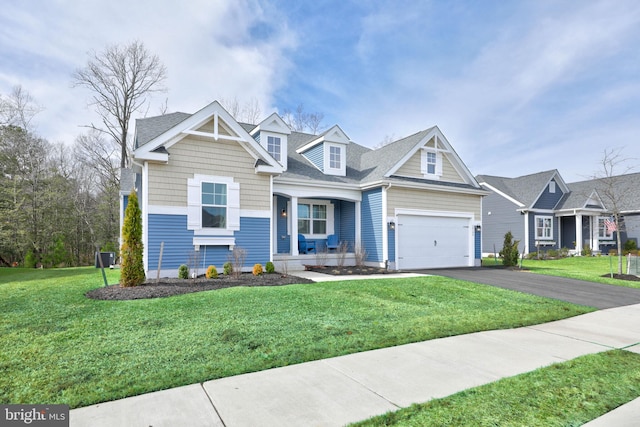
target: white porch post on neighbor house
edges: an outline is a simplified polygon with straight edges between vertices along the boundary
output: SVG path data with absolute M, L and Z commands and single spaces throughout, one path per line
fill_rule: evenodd
M 356 201 L 355 204 L 355 241 L 354 245 L 358 247 L 360 247 L 361 243 L 361 201 Z
M 576 218 L 576 231 L 575 229 L 576 239 L 575 246 L 576 254 L 580 256 L 582 253 L 583 238 L 582 233 L 582 215 L 577 213 Z
M 529 246 L 530 248 L 529 241 L 529 212 L 527 211 L 525 212 L 524 213 L 524 236 L 525 254 L 529 254 Z
M 291 222 L 290 248 L 291 256 L 299 256 L 298 247 L 298 197 L 292 195 L 291 200 L 291 210 L 290 214 Z
M 590 246 L 593 254 L 596 249 L 597 251 L 598 247 L 597 224 L 597 219 L 593 216 L 589 216 L 590 234 Z

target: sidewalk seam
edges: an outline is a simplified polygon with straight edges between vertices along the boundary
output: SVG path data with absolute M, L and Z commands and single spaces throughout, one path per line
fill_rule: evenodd
M 217 409 L 211 398 L 207 392 L 204 386 L 204 383 L 200 383 L 200 386 L 203 391 L 207 397 L 207 398 L 211 404 L 212 407 L 218 417 L 220 421 L 224 427 L 227 427 L 221 415 Z
M 571 336 L 545 330 L 536 328 L 536 326 L 542 326 L 547 323 L 543 323 L 543 324 L 527 326 L 525 328 L 533 329 L 539 332 L 547 333 L 548 334 L 570 339 L 600 346 L 606 349 L 617 349 L 619 348 L 597 342 L 587 340 Z
M 337 372 L 360 386 L 371 393 L 379 397 L 390 404 L 399 409 L 403 409 L 404 407 L 390 400 L 364 384 L 351 376 L 347 373 L 332 365 L 326 362 L 328 360 L 332 360 L 331 359 L 323 359 L 319 360 L 323 365 L 328 367 L 334 371 Z

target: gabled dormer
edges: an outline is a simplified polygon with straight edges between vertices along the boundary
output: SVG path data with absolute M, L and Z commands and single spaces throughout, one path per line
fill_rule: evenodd
M 284 170 L 287 170 L 288 137 L 291 133 L 290 129 L 278 114 L 273 113 L 251 130 L 250 135 L 262 146 L 266 149 L 271 156 L 283 166 Z
M 326 175 L 346 176 L 346 164 L 347 148 L 350 142 L 349 138 L 339 126 L 335 125 L 307 144 L 296 151 Z

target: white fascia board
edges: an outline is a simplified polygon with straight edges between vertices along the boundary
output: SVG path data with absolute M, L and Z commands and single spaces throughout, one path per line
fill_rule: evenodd
M 273 191 L 274 194 L 279 194 L 291 197 L 306 198 L 338 199 L 359 202 L 362 198 L 361 190 L 356 187 L 350 187 L 330 185 L 323 185 L 315 184 L 287 183 L 277 182 L 274 178 Z
M 442 192 L 456 193 L 474 195 L 485 196 L 490 194 L 488 191 L 480 188 L 476 189 L 462 188 L 450 186 L 442 185 L 411 182 L 403 182 L 383 180 L 373 182 L 363 183 L 360 187 L 363 191 L 382 186 L 387 186 L 403 188 L 418 189 L 428 190 Z
M 291 129 L 278 114 L 274 112 L 268 117 L 258 124 L 255 128 L 251 130 L 250 135 L 254 135 L 259 132 L 263 131 L 267 131 L 282 134 L 291 135 Z
M 387 172 L 384 176 L 387 178 L 396 173 L 417 151 L 422 149 L 426 144 L 435 134 L 436 129 L 435 127 L 423 138 L 410 150 L 390 169 Z
M 490 185 L 485 182 L 480 183 L 480 187 L 485 187 L 489 189 L 490 191 L 494 192 L 504 198 L 515 204 L 520 208 L 525 208 L 525 205 L 510 196 Z
M 228 136 L 220 134 L 216 137 L 236 141 L 256 160 L 260 158 L 266 161 L 277 170 L 279 169 L 279 163 L 269 155 L 269 153 L 253 139 L 249 133 L 241 126 L 237 122 L 221 105 L 218 101 L 214 101 L 178 124 L 152 140 L 135 151 L 135 158 L 145 158 L 146 155 L 164 144 L 165 148 L 169 148 L 183 138 L 185 134 L 190 133 L 196 135 L 209 137 L 217 134 L 212 135 L 195 130 L 212 118 L 220 117 L 233 132 L 240 136 L 238 137 Z
M 137 153 L 137 151 L 134 155 L 135 160 L 140 160 L 147 161 L 155 163 L 168 163 L 169 159 L 169 154 L 167 153 L 146 152 L 142 153 Z

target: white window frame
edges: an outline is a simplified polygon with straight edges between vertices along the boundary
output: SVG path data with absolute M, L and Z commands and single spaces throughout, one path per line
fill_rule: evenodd
M 607 216 L 600 216 L 602 217 L 597 217 L 598 235 L 598 239 L 601 240 L 613 240 L 614 236 L 614 232 L 609 233 L 605 224 L 604 225 L 605 220 L 612 220 L 611 217 Z
M 272 157 L 279 162 L 281 161 L 282 157 L 282 138 L 278 136 L 267 135 L 267 150 Z
M 341 147 L 331 145 L 333 146 L 329 146 L 329 168 L 334 169 L 341 169 L 342 159 L 342 151 Z
M 334 143 L 324 142 L 324 174 L 329 175 L 346 176 L 346 152 L 347 146 L 343 144 L 338 143 Z M 339 159 L 339 167 L 331 167 L 332 163 L 332 149 L 338 151 Z
M 442 154 L 439 150 L 428 147 L 422 149 L 421 154 L 421 171 L 425 178 L 439 180 L 443 173 L 443 159 Z M 433 172 L 429 172 L 429 166 L 433 166 Z
M 218 208 L 224 208 L 224 226 L 220 227 L 212 227 L 206 226 L 202 223 L 200 228 L 207 229 L 226 229 L 227 220 L 228 216 L 228 185 L 225 183 L 216 182 L 212 182 L 202 181 L 201 184 L 201 212 L 207 207 Z M 213 187 L 214 193 L 206 193 L 211 194 L 214 198 L 213 203 L 205 203 L 202 199 L 204 196 L 204 186 L 210 183 Z M 215 197 L 217 193 L 215 191 L 217 186 L 224 187 L 224 204 L 215 204 Z M 204 215 L 201 213 L 201 221 L 204 221 Z
M 303 233 L 299 230 L 298 232 L 307 238 L 316 239 L 326 239 L 329 234 L 334 234 L 335 225 L 334 212 L 334 205 L 330 201 L 326 200 L 303 199 L 299 199 L 297 205 L 310 205 L 310 233 Z M 325 229 L 326 233 L 320 234 L 313 234 L 313 205 L 326 207 L 326 227 Z M 299 216 L 297 221 L 300 221 Z
M 534 220 L 535 240 L 553 240 L 554 232 L 554 217 L 552 216 L 538 215 L 534 215 Z M 539 219 L 543 221 L 543 226 L 539 227 L 538 223 Z M 550 226 L 548 227 L 544 224 L 546 220 L 549 220 Z M 540 228 L 542 231 L 542 236 L 539 235 L 538 231 Z M 545 230 L 548 230 L 550 235 L 546 236 Z
M 187 180 L 187 229 L 194 231 L 194 236 L 233 236 L 235 231 L 240 230 L 240 184 L 234 181 L 233 177 L 216 176 L 208 175 L 194 174 L 194 177 Z M 225 228 L 214 228 L 202 227 L 202 196 L 201 189 L 204 182 L 210 183 L 227 184 L 227 216 Z
M 555 181 L 550 181 L 549 184 L 549 193 L 556 193 L 556 185 Z

